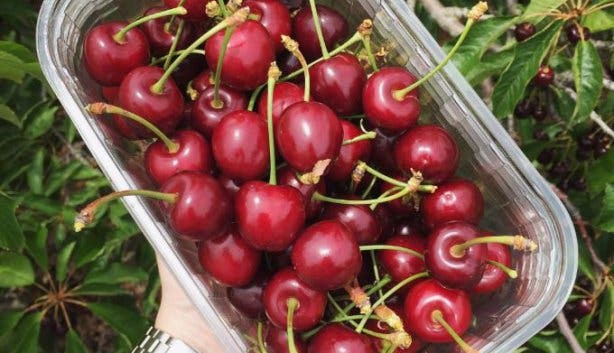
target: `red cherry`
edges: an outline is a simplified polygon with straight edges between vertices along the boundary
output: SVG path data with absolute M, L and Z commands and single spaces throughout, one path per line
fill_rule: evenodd
M 555 72 L 550 66 L 546 65 L 542 65 L 539 69 L 536 75 L 533 80 L 533 83 L 538 86 L 543 87 L 548 87 L 554 80 Z
M 238 181 L 244 181 L 261 178 L 265 175 L 269 167 L 269 150 L 267 126 L 256 113 L 245 110 L 239 110 L 226 115 L 219 124 L 215 127 L 212 138 L 213 153 L 218 167 L 224 175 Z
M 308 330 L 316 325 L 322 319 L 325 309 L 327 301 L 325 293 L 317 291 L 312 289 L 300 279 L 294 270 L 287 268 L 279 271 L 270 279 L 263 293 L 263 300 L 266 314 L 272 324 L 281 328 L 285 328 L 287 319 L 287 299 L 294 298 L 298 300 L 299 304 L 294 313 L 293 322 L 293 328 L 296 332 L 300 332 Z
M 177 127 L 179 129 L 191 129 L 192 127 L 191 121 L 192 117 L 192 113 L 193 103 L 192 101 L 185 101 L 184 104 L 184 109 L 181 120 Z
M 187 10 L 187 14 L 182 16 L 184 18 L 189 21 L 196 22 L 207 20 L 208 18 L 205 11 L 207 0 L 164 0 L 165 5 L 170 8 L 174 8 L 178 6 L 182 3 L 181 7 L 182 6 Z
M 416 213 L 416 201 L 411 198 L 406 197 L 402 197 L 391 201 L 386 203 L 386 204 L 392 212 L 398 215 L 405 216 Z M 381 183 L 380 192 L 382 193 L 386 192 L 397 186 L 386 182 Z M 405 182 L 408 180 L 400 176 L 393 177 L 397 180 Z
M 410 236 L 425 237 L 424 231 L 424 227 L 421 221 L 421 217 L 407 217 L 396 221 L 394 228 L 395 235 Z
M 394 332 L 394 330 L 382 321 L 374 320 L 369 320 L 365 327 L 370 330 L 376 332 L 384 334 L 388 334 Z M 398 347 L 390 353 L 416 353 L 421 350 L 424 345 L 417 337 L 413 336 L 412 341 L 410 347 L 405 349 Z M 377 352 L 382 352 L 384 348 L 384 343 L 385 341 L 377 337 L 369 336 L 376 351 Z M 401 319 L 404 315 L 403 310 L 403 304 L 388 304 L 388 307 L 394 311 Z
M 292 27 L 292 32 L 295 40 L 299 43 L 300 49 L 303 54 L 308 61 L 318 58 L 322 55 L 317 35 L 311 10 L 309 6 L 306 6 L 297 13 L 293 20 Z M 327 48 L 332 48 L 347 36 L 348 32 L 348 24 L 343 15 L 332 9 L 323 5 L 316 5 L 317 11 L 322 28 L 323 37 Z
M 188 82 L 192 81 L 205 67 L 205 62 L 202 58 L 202 55 L 196 54 L 192 54 L 187 56 L 184 61 L 180 63 L 180 64 L 174 72 L 173 70 L 172 76 L 178 86 L 185 88 Z
M 251 247 L 240 235 L 236 230 L 230 229 L 224 234 L 213 239 L 209 239 L 199 243 L 198 250 L 199 261 L 204 270 L 219 282 L 224 285 L 233 287 L 243 286 L 249 284 L 256 275 L 261 258 L 261 252 Z
M 179 21 L 174 21 L 173 25 L 169 26 L 169 17 L 163 17 L 148 21 L 141 25 L 141 28 L 147 36 L 153 56 L 162 56 L 168 54 L 176 36 Z M 191 23 L 187 22 L 184 25 L 180 38 L 177 43 L 176 50 L 184 49 L 188 47 L 193 37 L 193 28 Z M 154 6 L 145 11 L 143 17 L 155 14 L 169 9 L 164 6 Z
M 248 0 L 243 2 L 243 6 L 248 6 L 250 9 L 250 13 L 260 17 L 259 21 L 267 30 L 274 44 L 277 54 L 285 50 L 284 46 L 281 41 L 281 36 L 284 35 L 291 36 L 291 22 L 290 13 L 287 7 L 278 0 Z
M 284 111 L 290 106 L 296 103 L 303 101 L 304 95 L 304 89 L 298 85 L 288 82 L 280 82 L 275 85 L 273 93 L 273 122 L 275 127 L 277 125 Z M 268 111 L 267 106 L 268 92 L 265 90 L 259 99 L 257 107 L 258 107 L 258 112 L 264 121 L 266 121 Z
M 218 177 L 218 180 L 222 186 L 233 199 L 240 188 L 240 184 L 228 177 L 223 175 L 222 175 Z
M 391 131 L 400 132 L 411 127 L 417 122 L 420 112 L 419 93 L 417 89 L 413 90 L 400 100 L 394 97 L 394 91 L 402 89 L 416 82 L 416 78 L 404 68 L 398 67 L 384 67 L 369 77 L 363 89 L 363 108 L 369 122 L 376 127 Z
M 393 151 L 394 145 L 398 137 L 399 136 L 379 129 L 375 129 L 377 134 L 372 143 L 373 149 L 371 161 L 383 172 L 394 173 L 394 174 L 401 173 L 395 163 Z
M 168 225 L 176 232 L 184 238 L 195 241 L 213 238 L 225 230 L 232 214 L 230 198 L 218 182 L 211 176 L 195 172 L 182 172 L 168 179 L 160 188 L 162 192 L 179 194 L 176 202 L 172 204 L 163 203 L 167 213 Z
M 299 190 L 303 196 L 305 203 L 307 218 L 310 219 L 316 218 L 321 213 L 321 201 L 313 199 L 313 195 L 316 191 L 322 195 L 326 194 L 326 185 L 322 179 L 318 184 L 304 184 L 297 178 L 297 172 L 288 166 L 285 166 L 277 171 L 278 184 L 291 186 Z
M 309 344 L 307 353 L 375 353 L 370 340 L 365 336 L 355 332 L 347 327 L 340 324 L 330 324 L 319 331 L 313 338 Z
M 342 145 L 337 159 L 333 163 L 329 170 L 327 177 L 329 180 L 336 181 L 345 181 L 350 177 L 359 160 L 368 161 L 371 154 L 372 144 L 370 140 L 364 140 L 344 145 Z M 364 133 L 361 130 L 353 124 L 345 120 L 340 120 L 341 125 L 343 132 L 343 139 L 344 141 L 352 139 Z
M 477 244 L 472 246 L 458 254 L 454 254 L 452 250 L 453 246 L 478 237 L 479 233 L 477 229 L 471 224 L 459 221 L 457 222 L 450 222 L 436 227 L 429 235 L 427 239 L 427 245 L 425 253 L 425 262 L 431 275 L 445 286 L 453 288 L 470 289 L 474 287 L 480 280 L 484 271 L 486 259 L 487 249 L 484 244 Z
M 123 42 L 116 41 L 113 37 L 128 24 L 125 22 L 110 22 L 93 27 L 88 31 L 84 39 L 83 50 L 85 68 L 93 79 L 100 84 L 106 86 L 115 86 L 119 85 L 124 77 L 136 68 L 148 65 L 150 57 L 149 50 L 149 44 L 146 35 L 138 28 L 134 28 L 128 31 L 125 36 Z
M 342 224 L 336 221 L 321 221 L 306 228 L 297 239 L 293 247 L 291 257 L 293 266 L 300 278 L 312 288 L 323 291 L 340 288 L 347 284 L 357 276 L 361 269 L 362 261 L 359 247 L 352 233 Z
M 199 94 L 206 90 L 208 88 L 214 86 L 214 74 L 211 69 L 207 68 L 199 74 L 192 80 L 191 87 Z
M 380 252 L 379 257 L 381 264 L 387 273 L 392 277 L 393 281 L 397 283 L 402 281 L 411 276 L 422 272 L 426 269 L 424 260 L 417 256 L 405 252 L 389 250 L 384 250 Z M 426 242 L 425 238 L 418 236 L 405 236 L 397 235 L 387 240 L 385 245 L 399 246 L 405 248 L 410 249 L 422 254 L 425 252 Z
M 425 195 L 422 199 L 421 208 L 423 215 L 425 225 L 431 228 L 449 221 L 462 221 L 474 224 L 478 224 L 483 213 L 483 197 L 480 191 L 474 183 L 464 179 L 458 178 L 440 185 L 434 193 Z
M 286 109 L 275 129 L 276 140 L 281 154 L 289 165 L 300 172 L 310 172 L 318 161 L 328 159 L 334 160 L 338 154 L 342 143 L 343 133 L 339 120 L 333 111 L 325 105 L 317 102 L 299 102 Z
M 471 293 L 485 294 L 494 292 L 503 286 L 503 284 L 508 280 L 508 275 L 501 269 L 491 264 L 487 263 L 481 279 L 476 286 L 472 288 Z M 496 243 L 486 243 L 487 250 L 486 259 L 489 260 L 498 262 L 508 267 L 511 267 L 512 257 L 509 247 L 505 245 Z
M 444 181 L 453 175 L 458 167 L 460 152 L 455 140 L 442 128 L 434 125 L 422 125 L 407 131 L 398 138 L 394 147 L 394 155 L 397 166 L 406 173 L 410 173 L 411 170 L 420 171 L 426 181 L 438 184 Z
M 306 0 L 281 0 L 282 3 L 290 10 L 295 10 L 300 8 L 304 5 L 305 1 Z
M 289 52 L 285 52 L 278 55 L 277 61 L 279 68 L 282 72 L 283 75 L 287 75 L 292 73 L 297 70 L 301 69 L 301 65 L 297 58 L 293 54 Z M 294 82 L 302 82 L 302 78 L 300 75 L 292 80 Z
M 269 278 L 262 272 L 258 272 L 253 280 L 249 284 L 242 287 L 231 287 L 227 288 L 227 295 L 230 302 L 240 313 L 249 317 L 249 318 L 256 319 L 261 318 L 264 314 L 264 306 L 262 300 L 262 294 Z
M 102 95 L 108 103 L 115 104 L 117 101 L 117 99 L 119 91 L 119 86 L 103 86 L 102 89 Z
M 408 293 L 405 300 L 405 322 L 409 330 L 422 340 L 431 343 L 444 343 L 453 341 L 452 337 L 446 331 L 443 326 L 433 319 L 433 312 L 440 311 L 444 319 L 460 336 L 469 328 L 472 316 L 471 311 L 471 304 L 468 295 L 464 292 L 460 290 L 449 289 L 443 286 L 433 279 L 428 279 L 413 286 Z
M 394 216 L 388 204 L 379 204 L 374 211 L 377 217 L 382 228 L 382 238 L 384 239 L 390 236 L 393 231 L 393 226 Z
M 194 104 L 192 115 L 192 123 L 195 129 L 204 135 L 209 138 L 212 136 L 214 128 L 219 124 L 223 117 L 232 112 L 247 109 L 248 100 L 245 95 L 241 92 L 226 86 L 222 85 L 219 88 L 219 97 L 222 103 L 222 108 L 217 108 L 213 106 L 214 94 L 214 87 L 212 86 L 202 91 L 198 98 Z
M 275 58 L 274 53 L 274 47 L 268 32 L 261 23 L 251 20 L 249 20 L 236 27 L 228 43 L 227 50 L 224 57 L 221 75 L 222 82 L 239 90 L 252 90 L 256 88 L 267 81 L 268 71 L 270 64 Z M 216 68 L 223 43 L 225 31 L 220 31 L 211 37 L 205 44 L 206 59 L 209 67 Z
M 309 69 L 311 77 L 311 93 L 314 99 L 327 105 L 333 109 L 338 115 L 351 115 L 360 113 L 362 110 L 362 94 L 363 88 L 367 79 L 366 72 L 354 54 L 343 53 L 319 62 L 315 64 Z
M 281 329 L 271 325 L 268 327 L 268 331 L 265 340 L 269 353 L 290 353 L 288 345 L 288 338 L 286 329 Z M 307 353 L 307 344 L 303 342 L 300 336 L 295 334 L 294 340 L 296 348 L 296 353 Z
M 259 181 L 251 181 L 243 185 L 235 197 L 235 208 L 238 227 L 243 237 L 255 248 L 267 251 L 283 251 L 293 242 L 305 221 L 305 204 L 301 192 L 292 187 L 283 185 L 272 185 Z
M 321 219 L 335 220 L 346 226 L 359 244 L 372 244 L 377 242 L 382 232 L 382 228 L 376 214 L 366 205 L 354 205 L 328 204 L 324 209 Z M 350 197 L 347 199 L 359 199 L 356 197 Z
M 179 145 L 179 149 L 174 153 L 170 152 L 165 144 L 159 140 L 150 145 L 147 149 L 144 156 L 144 163 L 148 174 L 158 186 L 167 181 L 172 176 L 183 171 L 191 171 L 209 173 L 212 171 L 213 165 L 211 148 L 207 140 L 195 131 L 186 130 L 177 132 L 173 137 L 172 140 Z

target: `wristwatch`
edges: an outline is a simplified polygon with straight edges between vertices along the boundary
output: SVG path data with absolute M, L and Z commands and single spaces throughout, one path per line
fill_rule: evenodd
M 153 327 L 150 327 L 141 343 L 131 351 L 134 353 L 200 353 L 195 350 L 179 339 L 173 337 L 167 333 Z

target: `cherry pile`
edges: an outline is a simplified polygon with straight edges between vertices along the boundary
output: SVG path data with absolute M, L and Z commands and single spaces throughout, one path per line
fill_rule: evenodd
M 169 0 L 150 9 L 136 22 L 110 22 L 97 25 L 86 34 L 83 50 L 87 71 L 101 87 L 106 101 L 93 103 L 85 108 L 94 115 L 108 115 L 117 131 L 129 140 L 156 138 L 143 153 L 143 164 L 157 189 L 118 191 L 88 204 L 74 220 L 77 232 L 93 220 L 98 206 L 117 198 L 134 195 L 158 199 L 169 226 L 178 237 L 196 242 L 202 269 L 227 289 L 229 300 L 239 312 L 258 321 L 254 341 L 260 353 L 416 352 L 429 344 L 450 344 L 465 352 L 476 352 L 461 337 L 472 327 L 472 304 L 502 288 L 508 277 L 515 278 L 511 250 L 534 251 L 538 245 L 521 235 L 495 235 L 478 227 L 484 211 L 484 198 L 475 182 L 456 176 L 461 153 L 454 137 L 441 126 L 418 122 L 421 108 L 419 86 L 446 63 L 463 40 L 435 70 L 419 79 L 402 66 L 378 67 L 371 48 L 372 21 L 364 20 L 352 35 L 347 21 L 338 11 L 312 1 L 248 0 L 242 1 Z M 469 14 L 467 29 L 488 9 L 481 2 Z M 352 54 L 357 48 L 368 52 L 365 62 Z

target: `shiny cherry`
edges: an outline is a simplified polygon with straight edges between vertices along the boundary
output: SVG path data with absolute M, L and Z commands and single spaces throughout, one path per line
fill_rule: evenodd
M 518 24 L 514 30 L 514 34 L 517 41 L 521 42 L 529 38 L 534 35 L 536 31 L 536 26 L 529 22 L 523 22 L 519 24 Z
M 94 27 L 88 31 L 85 37 L 83 47 L 83 52 L 85 68 L 93 79 L 100 84 L 106 86 L 118 86 L 127 75 L 136 68 L 148 65 L 150 57 L 148 40 L 144 32 L 138 28 L 134 28 L 128 31 L 122 42 L 116 41 L 113 37 L 129 23 L 124 22 L 109 22 Z
M 285 329 L 278 328 L 272 325 L 268 326 L 267 334 L 265 340 L 269 353 L 290 353 L 288 345 L 288 341 L 287 330 Z M 299 337 L 301 336 L 295 334 L 294 340 L 296 348 L 296 353 L 307 353 L 307 344 Z
M 236 230 L 231 228 L 223 235 L 199 243 L 198 248 L 198 253 L 199 261 L 204 270 L 219 282 L 226 286 L 235 287 L 247 285 L 253 280 L 258 270 L 261 258 L 261 252 L 250 246 L 240 235 Z
M 249 13 L 259 17 L 259 21 L 267 30 L 274 44 L 277 54 L 285 50 L 284 46 L 281 41 L 281 36 L 284 35 L 290 36 L 292 31 L 290 13 L 287 7 L 279 0 L 247 0 L 243 2 L 243 6 L 247 6 L 251 9 Z
M 575 44 L 579 41 L 584 37 L 584 41 L 590 39 L 590 31 L 588 27 L 583 27 L 576 24 L 571 24 L 567 26 L 566 25 L 565 31 L 567 39 L 573 44 Z
M 425 181 L 438 184 L 451 177 L 455 172 L 458 167 L 460 155 L 459 149 L 453 137 L 441 127 L 433 125 L 421 125 L 409 130 L 400 136 L 397 140 L 394 147 L 394 155 L 397 166 L 406 173 L 410 173 L 412 169 L 421 172 Z
M 426 270 L 425 263 L 423 259 L 417 256 L 404 252 L 392 250 L 382 250 L 379 254 L 380 263 L 386 272 L 392 277 L 393 281 L 397 283 L 402 281 L 411 276 Z M 417 251 L 421 254 L 425 253 L 426 239 L 420 236 L 411 235 L 407 236 L 398 235 L 390 238 L 384 243 L 387 245 L 397 246 Z
M 194 172 L 182 172 L 168 179 L 160 188 L 161 192 L 178 194 L 178 198 L 174 204 L 162 203 L 167 213 L 168 223 L 171 228 L 184 238 L 191 240 L 206 240 L 219 235 L 227 228 L 232 212 L 231 200 L 217 180 L 206 174 Z
M 481 279 L 476 286 L 471 289 L 471 293 L 485 294 L 494 292 L 503 286 L 503 285 L 507 280 L 509 276 L 501 269 L 491 264 L 487 263 Z M 511 267 L 512 258 L 509 246 L 496 243 L 486 243 L 487 250 L 486 259 L 489 260 L 498 262 L 508 267 Z
M 244 184 L 235 196 L 235 209 L 238 226 L 242 236 L 253 246 L 264 251 L 283 251 L 293 242 L 304 224 L 306 216 L 304 199 L 300 191 L 291 186 L 281 185 L 272 185 L 259 181 L 251 181 Z
M 290 106 L 296 103 L 303 101 L 304 95 L 304 88 L 301 87 L 293 83 L 287 82 L 280 82 L 275 85 L 273 93 L 273 120 L 274 126 L 276 126 L 285 110 Z M 265 90 L 258 100 L 257 110 L 264 121 L 266 121 L 268 111 L 267 106 L 268 92 Z
M 419 338 L 425 342 L 432 343 L 443 343 L 454 341 L 441 324 L 434 320 L 433 315 L 435 311 L 441 312 L 444 320 L 453 328 L 455 332 L 461 335 L 470 327 L 472 315 L 471 310 L 471 304 L 468 296 L 464 291 L 446 288 L 433 279 L 429 279 L 417 284 L 410 289 L 405 300 L 405 322 L 409 330 Z
M 328 220 L 316 223 L 305 229 L 294 243 L 291 255 L 292 263 L 299 277 L 312 288 L 323 291 L 331 290 L 343 287 L 355 278 L 361 270 L 362 258 L 359 247 L 352 233 L 344 225 L 337 221 Z
M 287 300 L 291 298 L 297 299 L 299 304 L 294 313 L 293 322 L 293 327 L 294 331 L 299 332 L 306 331 L 318 324 L 323 317 L 327 301 L 326 294 L 315 290 L 311 288 L 301 280 L 294 270 L 287 268 L 279 271 L 270 279 L 263 293 L 263 300 L 266 314 L 272 324 L 281 328 L 286 328 L 287 314 Z
M 228 177 L 224 175 L 219 175 L 218 180 L 222 186 L 231 197 L 234 201 L 234 198 L 236 194 L 239 190 L 240 188 L 240 184 Z
M 467 179 L 457 178 L 441 184 L 433 194 L 427 194 L 422 198 L 421 207 L 424 222 L 427 227 L 433 228 L 437 225 L 445 223 L 449 221 L 462 221 L 474 224 L 478 224 L 483 214 L 484 206 L 484 202 L 482 194 L 476 185 Z
M 284 166 L 277 171 L 278 184 L 292 186 L 300 191 L 305 201 L 306 213 L 308 219 L 312 219 L 318 217 L 321 211 L 321 201 L 316 200 L 312 197 L 315 191 L 323 195 L 326 194 L 326 185 L 323 180 L 316 184 L 305 184 L 301 182 L 297 176 L 297 172 L 288 166 Z
M 268 70 L 271 62 L 275 59 L 275 53 L 273 43 L 269 34 L 262 24 L 256 21 L 249 20 L 236 27 L 230 38 L 224 58 L 221 74 L 222 82 L 238 90 L 252 90 L 256 88 L 267 81 Z M 224 39 L 225 31 L 220 31 L 211 37 L 205 44 L 206 59 L 209 67 L 216 68 Z
M 349 179 L 359 160 L 368 161 L 370 158 L 372 148 L 372 144 L 371 140 L 364 140 L 344 145 L 340 149 L 338 157 L 329 169 L 327 176 L 328 179 L 334 181 L 344 181 Z M 343 141 L 352 139 L 363 134 L 363 133 L 360 129 L 350 122 L 346 120 L 340 120 L 341 125 L 343 132 Z
M 371 159 L 374 165 L 378 167 L 382 172 L 393 173 L 398 173 L 400 172 L 395 162 L 394 157 L 393 150 L 398 134 L 393 134 L 381 129 L 375 129 L 376 133 L 376 137 L 372 143 L 372 157 Z
M 341 324 L 330 324 L 321 329 L 312 339 L 308 347 L 308 353 L 374 353 L 376 352 L 373 347 L 370 340 L 367 336 L 362 335 L 347 327 Z
M 172 139 L 180 148 L 175 152 L 171 152 L 163 142 L 159 140 L 150 145 L 145 152 L 144 157 L 144 162 L 147 173 L 157 185 L 161 185 L 172 176 L 183 171 L 193 171 L 207 173 L 211 173 L 213 166 L 212 154 L 209 142 L 201 135 L 194 131 L 186 130 L 176 132 Z
M 327 105 L 333 109 L 338 115 L 353 115 L 362 112 L 362 93 L 367 77 L 365 70 L 358 60 L 354 55 L 347 53 L 342 53 L 316 63 L 309 69 L 311 77 L 311 93 L 314 99 Z
M 311 10 L 309 6 L 306 6 L 296 14 L 293 20 L 292 27 L 292 32 L 295 40 L 299 43 L 300 49 L 303 54 L 308 61 L 321 57 L 322 55 L 317 35 Z M 347 36 L 348 32 L 348 24 L 344 16 L 339 13 L 335 10 L 323 5 L 316 5 L 317 11 L 322 28 L 322 32 L 327 48 L 332 48 Z
M 218 108 L 213 105 L 214 95 L 214 87 L 211 86 L 202 91 L 195 102 L 192 113 L 192 124 L 195 129 L 204 135 L 209 138 L 212 136 L 214 128 L 219 124 L 223 117 L 232 112 L 247 109 L 248 98 L 241 92 L 221 84 L 219 91 L 219 97 L 223 105 Z
M 238 181 L 244 181 L 262 178 L 269 169 L 269 150 L 267 126 L 256 113 L 245 110 L 239 110 L 226 115 L 214 129 L 212 140 L 213 155 L 220 171 L 227 176 Z
M 424 228 L 422 221 L 422 217 L 410 216 L 397 220 L 394 225 L 394 229 L 395 235 L 408 236 L 418 236 L 425 237 Z
M 394 93 L 397 90 L 402 89 L 416 82 L 416 78 L 404 68 L 400 67 L 384 67 L 369 77 L 363 89 L 363 108 L 369 122 L 374 126 L 390 131 L 397 132 L 401 132 L 411 127 L 417 122 L 420 112 L 419 92 L 416 88 L 409 93 L 403 98 L 399 99 L 395 98 Z
M 182 16 L 184 18 L 189 21 L 195 22 L 199 22 L 208 19 L 205 11 L 207 0 L 164 0 L 165 5 L 169 8 L 173 8 L 179 6 L 180 4 L 187 10 L 187 14 Z
M 169 17 L 163 17 L 148 21 L 141 25 L 141 28 L 147 36 L 152 54 L 156 56 L 162 56 L 168 54 L 177 34 L 178 26 L 179 21 L 175 20 L 172 25 L 169 22 Z M 176 46 L 176 50 L 184 49 L 188 47 L 193 37 L 193 28 L 191 23 L 185 22 L 181 35 Z M 153 6 L 145 11 L 144 17 L 168 10 L 168 8 L 164 6 Z
M 285 52 L 280 54 L 277 58 L 277 62 L 280 69 L 283 75 L 287 75 L 292 73 L 297 70 L 301 69 L 301 65 L 297 58 L 293 54 L 289 52 Z M 302 82 L 302 77 L 299 76 L 292 80 L 294 82 Z
M 346 226 L 359 244 L 372 244 L 377 242 L 383 232 L 378 218 L 374 211 L 370 209 L 368 205 L 353 205 L 331 204 L 327 204 L 324 209 L 321 219 L 335 220 Z
M 550 66 L 546 65 L 542 65 L 533 79 L 533 83 L 538 86 L 542 87 L 546 87 L 550 85 L 554 80 L 555 73 L 554 71 Z
M 240 287 L 231 287 L 227 288 L 227 296 L 232 305 L 240 312 L 250 318 L 256 319 L 261 318 L 264 314 L 264 306 L 262 300 L 262 294 L 268 281 L 268 276 L 262 272 L 257 272 L 253 280 L 247 285 Z
M 427 246 L 425 252 L 425 262 L 428 270 L 432 277 L 436 279 L 444 285 L 451 288 L 470 289 L 474 287 L 480 280 L 484 272 L 486 262 L 487 248 L 484 244 L 476 244 L 463 251 L 459 254 L 455 254 L 452 250 L 453 246 L 478 237 L 479 233 L 474 225 L 464 222 L 456 221 L 437 226 L 429 235 L 427 239 Z
M 214 74 L 211 69 L 207 68 L 199 74 L 192 80 L 191 84 L 191 88 L 195 90 L 198 95 L 204 91 L 208 88 L 214 86 Z
M 310 172 L 318 161 L 329 159 L 334 160 L 337 156 L 341 147 L 343 135 L 342 127 L 338 118 L 332 110 L 322 103 L 314 102 L 299 102 L 286 109 L 276 127 L 275 132 L 276 141 L 281 154 L 289 165 L 300 172 Z

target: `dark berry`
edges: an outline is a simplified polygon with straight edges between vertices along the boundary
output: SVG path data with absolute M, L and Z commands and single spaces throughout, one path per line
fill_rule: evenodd
M 575 303 L 575 314 L 580 318 L 581 318 L 591 313 L 591 312 L 593 308 L 593 302 L 587 299 L 581 299 Z
M 572 179 L 570 184 L 572 188 L 578 191 L 582 191 L 586 190 L 587 186 L 586 180 L 584 177 L 580 176 L 576 177 L 575 177 Z
M 516 38 L 518 42 L 521 42 L 529 38 L 535 34 L 536 30 L 535 26 L 531 23 L 527 22 L 524 22 L 517 25 L 514 31 L 515 38 Z
M 555 73 L 554 71 L 550 66 L 546 65 L 542 65 L 539 69 L 536 75 L 533 80 L 534 84 L 541 87 L 546 87 L 550 85 L 554 80 Z
M 606 340 L 600 344 L 597 349 L 598 352 L 601 353 L 611 353 L 613 348 L 612 343 L 610 340 Z
M 533 104 L 529 99 L 525 99 L 520 102 L 517 105 L 514 112 L 516 117 L 520 119 L 522 119 L 529 118 L 533 113 Z
M 583 136 L 578 140 L 578 144 L 580 148 L 587 150 L 591 150 L 594 148 L 596 141 L 593 135 L 589 134 Z
M 552 166 L 549 172 L 552 177 L 562 177 L 569 173 L 570 168 L 568 163 L 565 161 L 559 161 Z
M 545 148 L 547 149 L 542 150 L 538 156 L 537 159 L 538 162 L 544 165 L 551 163 L 554 157 L 555 153 L 554 149 L 550 148 Z
M 569 189 L 570 185 L 569 185 L 570 183 L 568 178 L 563 178 L 556 184 L 557 186 L 557 188 L 564 192 L 567 192 Z
M 595 158 L 599 158 L 605 155 L 609 150 L 610 149 L 610 145 L 608 144 L 598 144 L 594 149 L 594 156 Z
M 547 116 L 547 110 L 546 106 L 542 105 L 536 105 L 533 109 L 533 113 L 532 115 L 535 120 L 539 122 L 544 121 Z
M 596 143 L 601 144 L 609 144 L 611 141 L 611 137 L 604 132 L 602 131 L 598 131 L 595 135 L 595 139 Z
M 577 24 L 571 24 L 565 28 L 566 35 L 568 40 L 573 44 L 575 44 L 582 39 L 583 35 L 584 39 L 584 40 L 588 40 L 590 37 L 590 30 L 586 27 L 581 27 L 582 29 L 582 37 L 581 35 L 580 28 Z
M 549 139 L 548 135 L 547 134 L 544 130 L 537 128 L 533 131 L 533 137 L 535 140 L 544 141 L 548 141 Z

